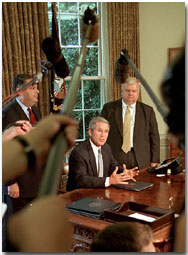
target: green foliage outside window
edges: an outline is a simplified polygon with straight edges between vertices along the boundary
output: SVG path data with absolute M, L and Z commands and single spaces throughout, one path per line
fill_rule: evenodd
M 99 45 L 98 41 L 88 45 L 87 55 L 85 59 L 85 64 L 82 75 L 86 78 L 81 81 L 80 88 L 78 95 L 77 102 L 74 109 L 74 117 L 78 120 L 79 124 L 79 132 L 78 139 L 83 140 L 87 137 L 89 121 L 94 117 L 100 114 L 101 108 L 102 106 L 101 89 L 104 84 L 104 81 L 97 79 L 93 79 L 92 76 L 100 76 L 99 63 Z M 57 2 L 56 4 L 58 9 L 57 16 L 58 23 L 59 27 L 59 34 L 62 51 L 70 70 L 69 76 L 72 76 L 73 71 L 77 61 L 82 45 L 81 46 L 82 38 L 82 32 L 80 26 L 83 15 L 88 6 L 92 9 L 97 10 L 97 2 L 80 2 Z M 49 24 L 50 34 L 52 31 L 52 24 L 51 3 L 48 3 L 49 19 Z M 70 83 L 66 81 L 67 90 Z

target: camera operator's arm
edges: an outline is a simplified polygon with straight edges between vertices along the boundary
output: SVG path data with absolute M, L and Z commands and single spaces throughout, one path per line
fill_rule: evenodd
M 26 135 L 22 136 L 30 145 L 32 147 L 36 157 L 36 162 L 35 167 L 39 167 L 46 161 L 50 147 L 51 147 L 51 143 L 53 139 L 60 129 L 64 127 L 65 134 L 67 138 L 68 142 L 68 149 L 74 145 L 74 140 L 76 139 L 77 131 L 77 123 L 72 119 L 64 115 L 52 115 L 43 120 L 32 130 Z M 3 183 L 4 183 L 23 173 L 28 170 L 28 160 L 22 144 L 15 140 L 11 140 L 13 141 L 4 142 L 2 148 L 2 152 L 3 175 L 2 173 Z
M 71 243 L 72 228 L 68 218 L 64 203 L 61 197 L 55 196 L 49 196 L 32 201 L 32 206 L 28 206 L 16 213 L 9 219 L 8 224 L 8 236 L 13 245 L 21 252 L 69 252 Z
M 25 120 L 20 120 L 16 122 L 9 125 L 4 131 L 2 135 L 2 140 L 3 142 L 8 141 L 12 139 L 17 136 L 23 135 L 29 132 L 32 128 L 32 126 L 29 121 Z

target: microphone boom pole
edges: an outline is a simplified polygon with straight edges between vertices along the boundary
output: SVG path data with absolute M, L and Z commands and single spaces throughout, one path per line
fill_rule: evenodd
M 10 95 L 2 100 L 2 105 L 3 107 L 15 98 L 17 97 L 31 85 L 37 82 L 38 82 L 42 81 L 43 75 L 45 75 L 49 72 L 47 71 L 53 68 L 53 65 L 49 62 L 41 60 L 41 64 L 43 62 L 45 63 L 44 67 L 43 65 L 41 65 L 42 71 L 38 73 L 34 76 L 32 80 L 24 84 L 22 84 L 20 89 L 18 89 L 16 93 Z
M 18 90 L 17 91 L 15 95 L 11 95 L 7 97 L 2 100 L 2 105 L 3 107 L 15 98 L 21 94 L 21 92 L 25 90 L 31 85 L 34 83 L 42 80 L 43 72 L 38 72 L 40 73 L 37 73 L 35 77 L 32 80 L 25 84 L 23 84 L 23 86 Z
M 60 132 L 55 139 L 50 151 L 47 162 L 42 181 L 39 192 L 38 197 L 41 197 L 48 194 L 56 194 L 60 176 L 61 175 L 62 161 L 64 155 L 67 147 L 67 141 L 63 132 Z M 76 103 L 78 91 L 80 86 L 80 79 L 87 51 L 87 46 L 90 41 L 91 32 L 93 25 L 91 21 L 87 28 L 83 42 L 83 45 L 78 59 L 77 64 L 74 69 L 69 89 L 68 93 L 65 99 L 64 108 L 61 113 L 71 116 L 74 107 Z
M 133 63 L 130 59 L 129 56 L 122 51 L 121 50 L 121 54 L 125 57 L 127 61 L 134 71 L 137 77 L 140 81 L 141 83 L 144 87 L 153 101 L 161 115 L 166 123 L 167 123 L 167 118 L 166 120 L 167 114 L 167 113 L 164 107 L 164 105 L 162 105 L 162 104 L 156 96 L 153 91 L 143 77 L 139 72 L 135 65 Z

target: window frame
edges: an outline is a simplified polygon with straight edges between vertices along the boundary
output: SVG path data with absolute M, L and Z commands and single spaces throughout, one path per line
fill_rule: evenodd
M 83 86 L 84 81 L 88 80 L 89 81 L 93 80 L 100 81 L 100 108 L 94 108 L 86 109 L 82 107 L 81 109 L 76 109 L 74 108 L 73 112 L 78 112 L 78 111 L 82 112 L 82 130 L 83 137 L 76 140 L 76 142 L 84 141 L 86 139 L 87 133 L 86 135 L 85 125 L 85 121 L 84 114 L 85 112 L 94 110 L 101 111 L 104 103 L 105 103 L 106 99 L 106 77 L 102 74 L 105 69 L 103 66 L 104 61 L 103 50 L 105 48 L 104 44 L 103 31 L 104 26 L 103 15 L 105 13 L 103 3 L 97 2 L 96 1 L 98 8 L 98 16 L 100 20 L 100 37 L 98 41 L 98 71 L 99 75 L 97 76 L 82 76 L 81 74 L 81 79 L 82 96 L 82 100 L 84 100 L 84 84 Z M 79 53 L 82 46 L 81 45 L 81 36 L 79 36 L 78 43 L 78 45 L 62 45 L 61 40 L 61 16 L 64 15 L 79 16 L 77 17 L 84 16 L 78 13 L 66 13 L 60 12 L 60 14 L 57 10 L 58 23 L 59 37 L 61 48 L 62 50 L 70 48 L 75 48 L 79 49 Z M 80 18 L 78 18 L 78 34 L 80 31 Z M 68 76 L 65 78 L 65 82 L 71 80 L 72 76 Z M 92 45 L 88 45 L 87 48 L 96 48 L 96 46 Z M 48 10 L 48 15 L 52 17 L 52 12 Z M 57 9 L 59 6 L 59 2 L 57 2 Z M 77 2 L 78 5 L 83 2 Z M 82 105 L 83 107 L 83 103 L 82 101 Z

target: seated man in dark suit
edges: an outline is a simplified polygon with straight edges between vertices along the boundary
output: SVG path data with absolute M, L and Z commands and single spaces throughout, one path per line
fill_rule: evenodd
M 69 172 L 67 184 L 67 192 L 79 188 L 101 188 L 110 186 L 116 184 L 122 184 L 126 181 L 131 179 L 134 180 L 134 176 L 138 173 L 134 171 L 138 168 L 136 167 L 127 171 L 125 164 L 122 168 L 113 157 L 110 147 L 106 142 L 108 135 L 110 127 L 108 121 L 101 117 L 96 117 L 90 121 L 89 126 L 89 139 L 80 144 L 75 147 L 71 153 L 69 160 Z

